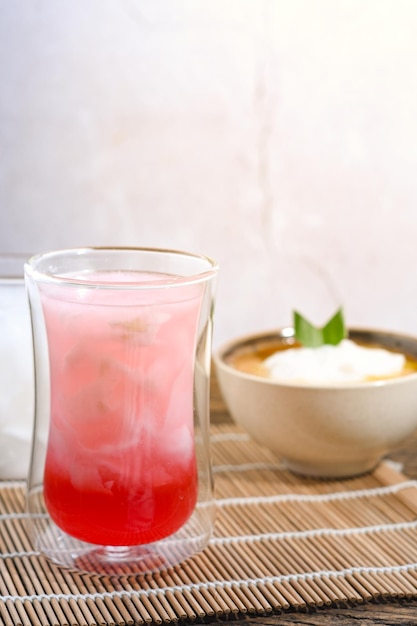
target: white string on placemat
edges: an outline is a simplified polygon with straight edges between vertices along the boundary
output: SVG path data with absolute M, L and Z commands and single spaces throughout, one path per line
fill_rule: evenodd
M 209 543 L 213 545 L 219 545 L 238 543 L 255 543 L 263 541 L 280 540 L 300 538 L 306 538 L 326 536 L 344 536 L 367 535 L 377 534 L 383 532 L 390 532 L 408 530 L 415 530 L 417 527 L 417 520 L 406 522 L 398 522 L 359 527 L 337 528 L 317 528 L 305 530 L 272 532 L 231 536 L 221 536 L 211 538 Z
M 254 471 L 277 471 L 281 470 L 286 469 L 284 465 L 275 463 L 258 462 L 258 463 L 235 464 L 213 465 L 212 469 L 214 474 L 219 474 L 223 473 L 236 472 L 236 473 Z
M 337 500 L 361 498 L 368 498 L 377 496 L 397 493 L 405 489 L 417 487 L 417 480 L 409 480 L 385 486 L 358 490 L 343 491 L 320 494 L 299 494 L 295 493 L 281 494 L 276 494 L 269 496 L 258 496 L 236 497 L 221 499 L 216 501 L 217 506 L 221 507 L 234 506 L 243 506 L 255 504 L 269 504 L 279 502 L 325 502 Z
M 16 596 L 10 595 L 0 596 L 1 601 L 17 601 L 21 602 L 39 600 L 89 600 L 111 598 L 127 596 L 131 597 L 150 596 L 162 594 L 205 589 L 228 588 L 236 586 L 246 586 L 271 583 L 294 582 L 301 580 L 311 580 L 334 577 L 345 577 L 349 575 L 362 574 L 384 574 L 410 572 L 417 572 L 417 562 L 403 565 L 370 567 L 362 566 L 343 568 L 339 570 L 325 570 L 260 577 L 256 577 L 245 579 L 217 580 L 163 587 L 134 590 L 122 590 L 118 591 L 71 594 L 37 594 Z
M 417 527 L 417 520 L 406 522 L 399 522 L 357 527 L 341 528 L 318 528 L 305 530 L 273 532 L 230 536 L 224 536 L 212 537 L 209 541 L 209 545 L 219 545 L 245 543 L 255 543 L 266 541 L 280 540 L 329 536 L 339 537 L 361 535 L 370 535 L 385 532 L 393 532 L 407 530 L 415 530 Z M 19 557 L 41 556 L 41 553 L 36 551 L 16 551 L 8 553 L 0 553 L 0 560 Z
M 26 484 L 26 481 L 22 479 L 23 480 L 17 480 L 13 479 L 15 480 L 0 480 L 0 489 L 5 488 L 25 488 Z

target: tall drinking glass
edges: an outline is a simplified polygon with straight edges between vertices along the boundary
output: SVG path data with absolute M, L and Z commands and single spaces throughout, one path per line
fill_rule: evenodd
M 210 258 L 178 251 L 138 248 L 84 248 L 52 252 L 32 257 L 25 265 L 26 282 L 31 311 L 35 361 L 36 403 L 32 458 L 27 487 L 27 503 L 30 531 L 36 547 L 57 563 L 99 573 L 145 572 L 165 568 L 203 549 L 211 534 L 214 512 L 209 441 L 209 383 L 214 294 L 217 266 Z
M 0 479 L 25 479 L 28 472 L 33 421 L 34 401 L 33 359 L 30 317 L 24 279 L 24 264 L 29 255 L 19 254 L 0 254 Z

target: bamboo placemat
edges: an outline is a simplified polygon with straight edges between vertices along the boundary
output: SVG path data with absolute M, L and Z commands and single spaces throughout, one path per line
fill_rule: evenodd
M 292 608 L 329 605 L 335 603 L 357 603 L 372 599 L 407 598 L 417 597 L 417 482 L 409 480 L 388 462 L 383 462 L 373 473 L 348 480 L 322 481 L 298 477 L 286 471 L 271 453 L 255 444 L 248 436 L 231 424 L 213 425 L 212 450 L 218 510 L 214 536 L 208 548 L 198 555 L 175 567 L 157 574 L 141 576 L 101 577 L 56 567 L 33 550 L 25 531 L 24 483 L 0 482 L 0 624 L 29 626 L 163 623 L 212 619 L 250 612 L 260 614 Z

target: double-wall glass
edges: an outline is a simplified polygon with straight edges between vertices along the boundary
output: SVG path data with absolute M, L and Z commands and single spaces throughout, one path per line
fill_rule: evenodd
M 178 251 L 132 248 L 91 248 L 56 251 L 32 257 L 25 266 L 27 288 L 30 302 L 35 356 L 36 404 L 32 459 L 27 488 L 27 502 L 30 531 L 36 548 L 59 564 L 100 573 L 146 572 L 167 567 L 203 549 L 211 534 L 214 514 L 209 439 L 209 383 L 214 294 L 217 266 L 210 258 Z

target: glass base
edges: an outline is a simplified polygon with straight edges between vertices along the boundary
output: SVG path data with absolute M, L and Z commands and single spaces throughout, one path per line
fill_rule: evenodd
M 90 573 L 111 576 L 119 576 L 150 573 L 163 570 L 180 562 L 201 551 L 208 543 L 210 536 L 207 527 L 197 529 L 195 524 L 187 524 L 175 534 L 165 539 L 149 544 L 134 546 L 103 546 L 85 543 L 67 535 L 52 522 L 49 517 L 44 517 L 42 521 L 38 519 L 35 548 L 57 565 Z

